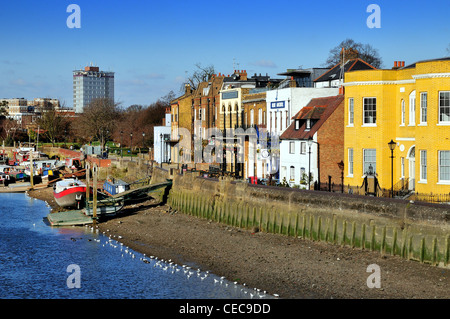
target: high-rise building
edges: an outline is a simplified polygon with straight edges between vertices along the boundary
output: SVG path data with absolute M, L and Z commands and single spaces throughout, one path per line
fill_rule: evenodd
M 114 100 L 114 72 L 110 72 L 100 71 L 98 66 L 87 66 L 82 70 L 77 70 L 73 71 L 73 105 L 76 113 L 82 113 L 84 106 L 88 105 L 93 99 L 100 98 L 109 98 Z

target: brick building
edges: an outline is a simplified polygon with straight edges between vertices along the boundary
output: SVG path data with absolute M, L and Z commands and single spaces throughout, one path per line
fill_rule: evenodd
M 280 149 L 280 181 L 286 180 L 291 186 L 298 185 L 304 188 L 307 188 L 308 175 L 311 174 L 311 183 L 328 181 L 328 175 L 336 183 L 340 183 L 341 179 L 341 171 L 337 164 L 344 159 L 344 95 L 338 95 L 329 97 L 313 98 L 309 103 L 293 116 L 293 121 L 283 133 L 280 137 L 281 142 Z

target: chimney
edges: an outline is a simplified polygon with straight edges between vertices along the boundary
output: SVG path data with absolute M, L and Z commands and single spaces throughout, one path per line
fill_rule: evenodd
M 190 94 L 191 92 L 191 88 L 190 84 L 185 84 L 185 94 Z
M 395 70 L 399 69 L 401 66 L 401 61 L 394 61 L 394 65 L 392 69 Z

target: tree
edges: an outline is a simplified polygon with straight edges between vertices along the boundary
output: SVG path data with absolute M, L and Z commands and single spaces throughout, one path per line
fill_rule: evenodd
M 450 42 L 446 50 L 447 52 L 447 56 L 450 57 Z
M 345 52 L 348 50 L 353 52 L 357 51 L 357 57 L 377 68 L 382 68 L 382 60 L 379 55 L 378 50 L 374 48 L 368 44 L 364 44 L 360 43 L 348 38 L 330 50 L 329 55 L 324 65 L 328 67 L 332 67 L 337 64 L 341 63 L 342 58 L 341 54 L 343 48 Z M 344 59 L 347 60 L 352 57 L 349 56 Z
M 0 116 L 4 116 L 8 115 L 8 101 L 7 101 L 4 100 L 0 102 Z
M 44 111 L 40 119 L 38 119 L 37 123 L 41 129 L 45 130 L 44 136 L 48 138 L 48 139 L 53 145 L 59 137 L 64 136 L 64 132 L 67 128 L 68 122 L 65 117 L 61 115 L 53 108 Z
M 116 128 L 116 124 L 120 121 L 121 113 L 119 106 L 121 104 L 115 102 L 108 98 L 98 98 L 91 101 L 91 103 L 84 107 L 83 112 L 78 121 L 78 134 L 85 137 L 85 139 L 92 141 L 93 140 L 99 140 L 103 149 L 107 141 Z
M 187 77 L 186 82 L 181 86 L 180 91 L 183 92 L 185 83 L 186 83 L 190 85 L 193 90 L 197 89 L 198 85 L 202 82 L 209 81 L 211 78 L 214 73 L 215 75 L 215 70 L 213 65 L 211 65 L 204 67 L 201 66 L 201 63 L 196 63 L 195 66 L 197 68 L 192 74 Z

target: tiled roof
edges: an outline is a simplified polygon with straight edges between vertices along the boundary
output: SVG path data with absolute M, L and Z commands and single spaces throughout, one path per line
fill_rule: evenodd
M 346 72 L 360 70 L 377 69 L 366 62 L 358 58 L 356 59 L 349 60 L 345 63 L 344 68 L 344 72 Z M 339 63 L 332 68 L 328 71 L 313 81 L 315 82 L 319 82 L 330 81 L 334 80 L 339 79 L 341 71 L 341 64 Z
M 312 137 L 319 130 L 322 125 L 331 115 L 344 100 L 344 95 L 337 95 L 337 96 L 317 98 L 314 98 L 293 117 L 294 121 L 292 123 L 283 133 L 280 137 L 280 139 L 292 139 L 303 140 Z M 303 123 L 298 130 L 295 130 L 295 120 L 305 120 L 308 119 L 316 120 L 316 122 L 309 130 L 306 130 L 306 123 Z

